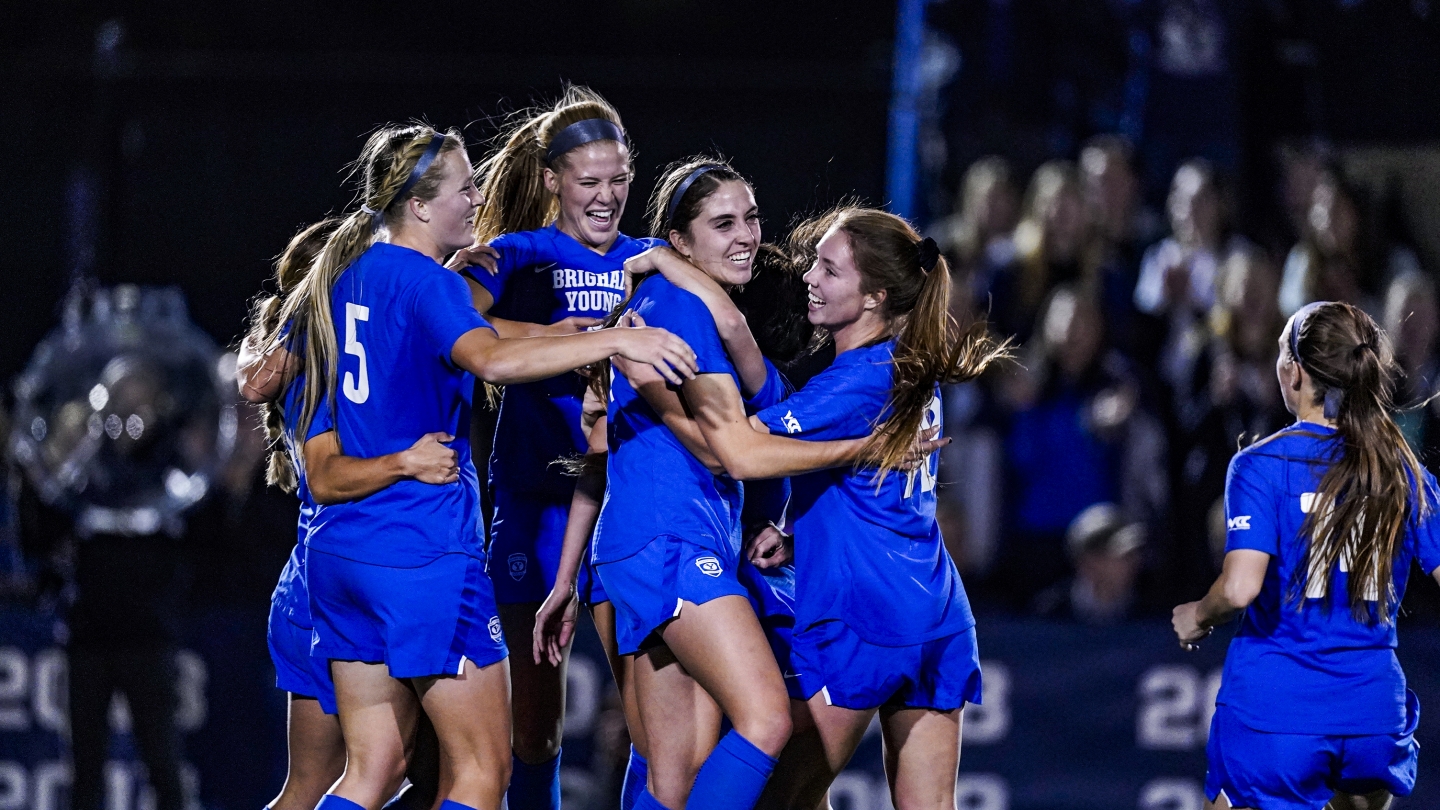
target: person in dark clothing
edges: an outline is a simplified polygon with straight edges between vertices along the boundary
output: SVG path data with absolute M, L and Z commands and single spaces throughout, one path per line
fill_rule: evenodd
M 1137 603 L 1136 581 L 1142 566 L 1142 552 L 1146 544 L 1145 527 L 1138 522 L 1128 522 L 1116 504 L 1104 502 L 1087 507 L 1071 523 L 1066 532 L 1066 548 L 1076 572 L 1074 577 L 1040 594 L 1035 603 L 1034 614 L 1048 618 L 1073 621 L 1091 625 L 1106 625 L 1125 620 L 1135 614 Z

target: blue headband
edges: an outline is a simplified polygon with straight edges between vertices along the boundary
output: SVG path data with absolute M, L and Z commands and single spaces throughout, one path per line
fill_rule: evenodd
M 677 187 L 671 199 L 667 214 L 666 225 L 672 223 L 677 209 L 683 198 L 695 181 L 711 170 L 724 168 L 717 164 L 707 164 L 692 171 Z
M 1323 301 L 1317 301 L 1306 305 L 1296 312 L 1292 319 L 1290 339 L 1289 343 L 1292 356 L 1296 363 L 1303 367 L 1299 352 L 1300 333 L 1307 319 L 1319 308 L 1331 302 Z M 1343 398 L 1343 391 L 1336 387 L 1328 387 L 1325 394 L 1323 412 L 1325 418 L 1331 420 L 1338 418 L 1338 414 Z
M 378 230 L 383 220 L 383 211 L 395 202 L 405 200 L 408 193 L 430 168 L 448 137 L 443 133 L 438 132 L 432 137 L 426 150 L 413 168 L 411 174 L 391 201 L 378 210 L 362 205 L 361 211 L 368 214 L 372 217 L 372 230 Z
M 566 127 L 553 138 L 547 149 L 545 159 L 547 164 L 553 164 L 556 159 L 572 149 L 585 144 L 600 140 L 612 140 L 628 146 L 628 142 L 621 127 L 608 119 L 596 118 L 578 121 Z

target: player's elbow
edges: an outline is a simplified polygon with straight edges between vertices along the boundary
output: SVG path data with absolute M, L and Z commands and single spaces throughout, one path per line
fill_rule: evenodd
M 1253 582 L 1245 577 L 1233 577 L 1227 577 L 1221 589 L 1221 595 L 1225 604 L 1230 610 L 1239 611 L 1246 609 L 1257 597 L 1261 589 L 1263 582 L 1258 580 Z

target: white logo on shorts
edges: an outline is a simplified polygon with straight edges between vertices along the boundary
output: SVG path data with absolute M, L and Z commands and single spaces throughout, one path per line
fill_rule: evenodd
M 490 619 L 488 623 L 488 629 L 492 640 L 498 643 L 502 641 L 503 635 L 500 618 L 499 620 L 498 616 Z
M 526 554 L 517 552 L 508 556 L 508 567 L 509 573 L 513 580 L 518 581 L 524 578 L 527 572 L 528 564 L 528 558 Z
M 701 572 L 712 577 L 719 577 L 723 571 L 720 561 L 715 557 L 711 556 L 696 558 L 695 563 Z

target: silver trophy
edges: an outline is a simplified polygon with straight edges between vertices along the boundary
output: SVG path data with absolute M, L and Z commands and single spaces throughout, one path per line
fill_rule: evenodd
M 204 498 L 234 448 L 237 428 L 233 356 L 223 353 L 209 337 L 189 320 L 183 296 L 179 289 L 122 286 L 88 290 L 78 285 L 67 298 L 61 325 L 42 340 L 14 387 L 16 407 L 9 447 L 44 502 L 72 514 L 79 535 L 181 533 L 181 514 Z

